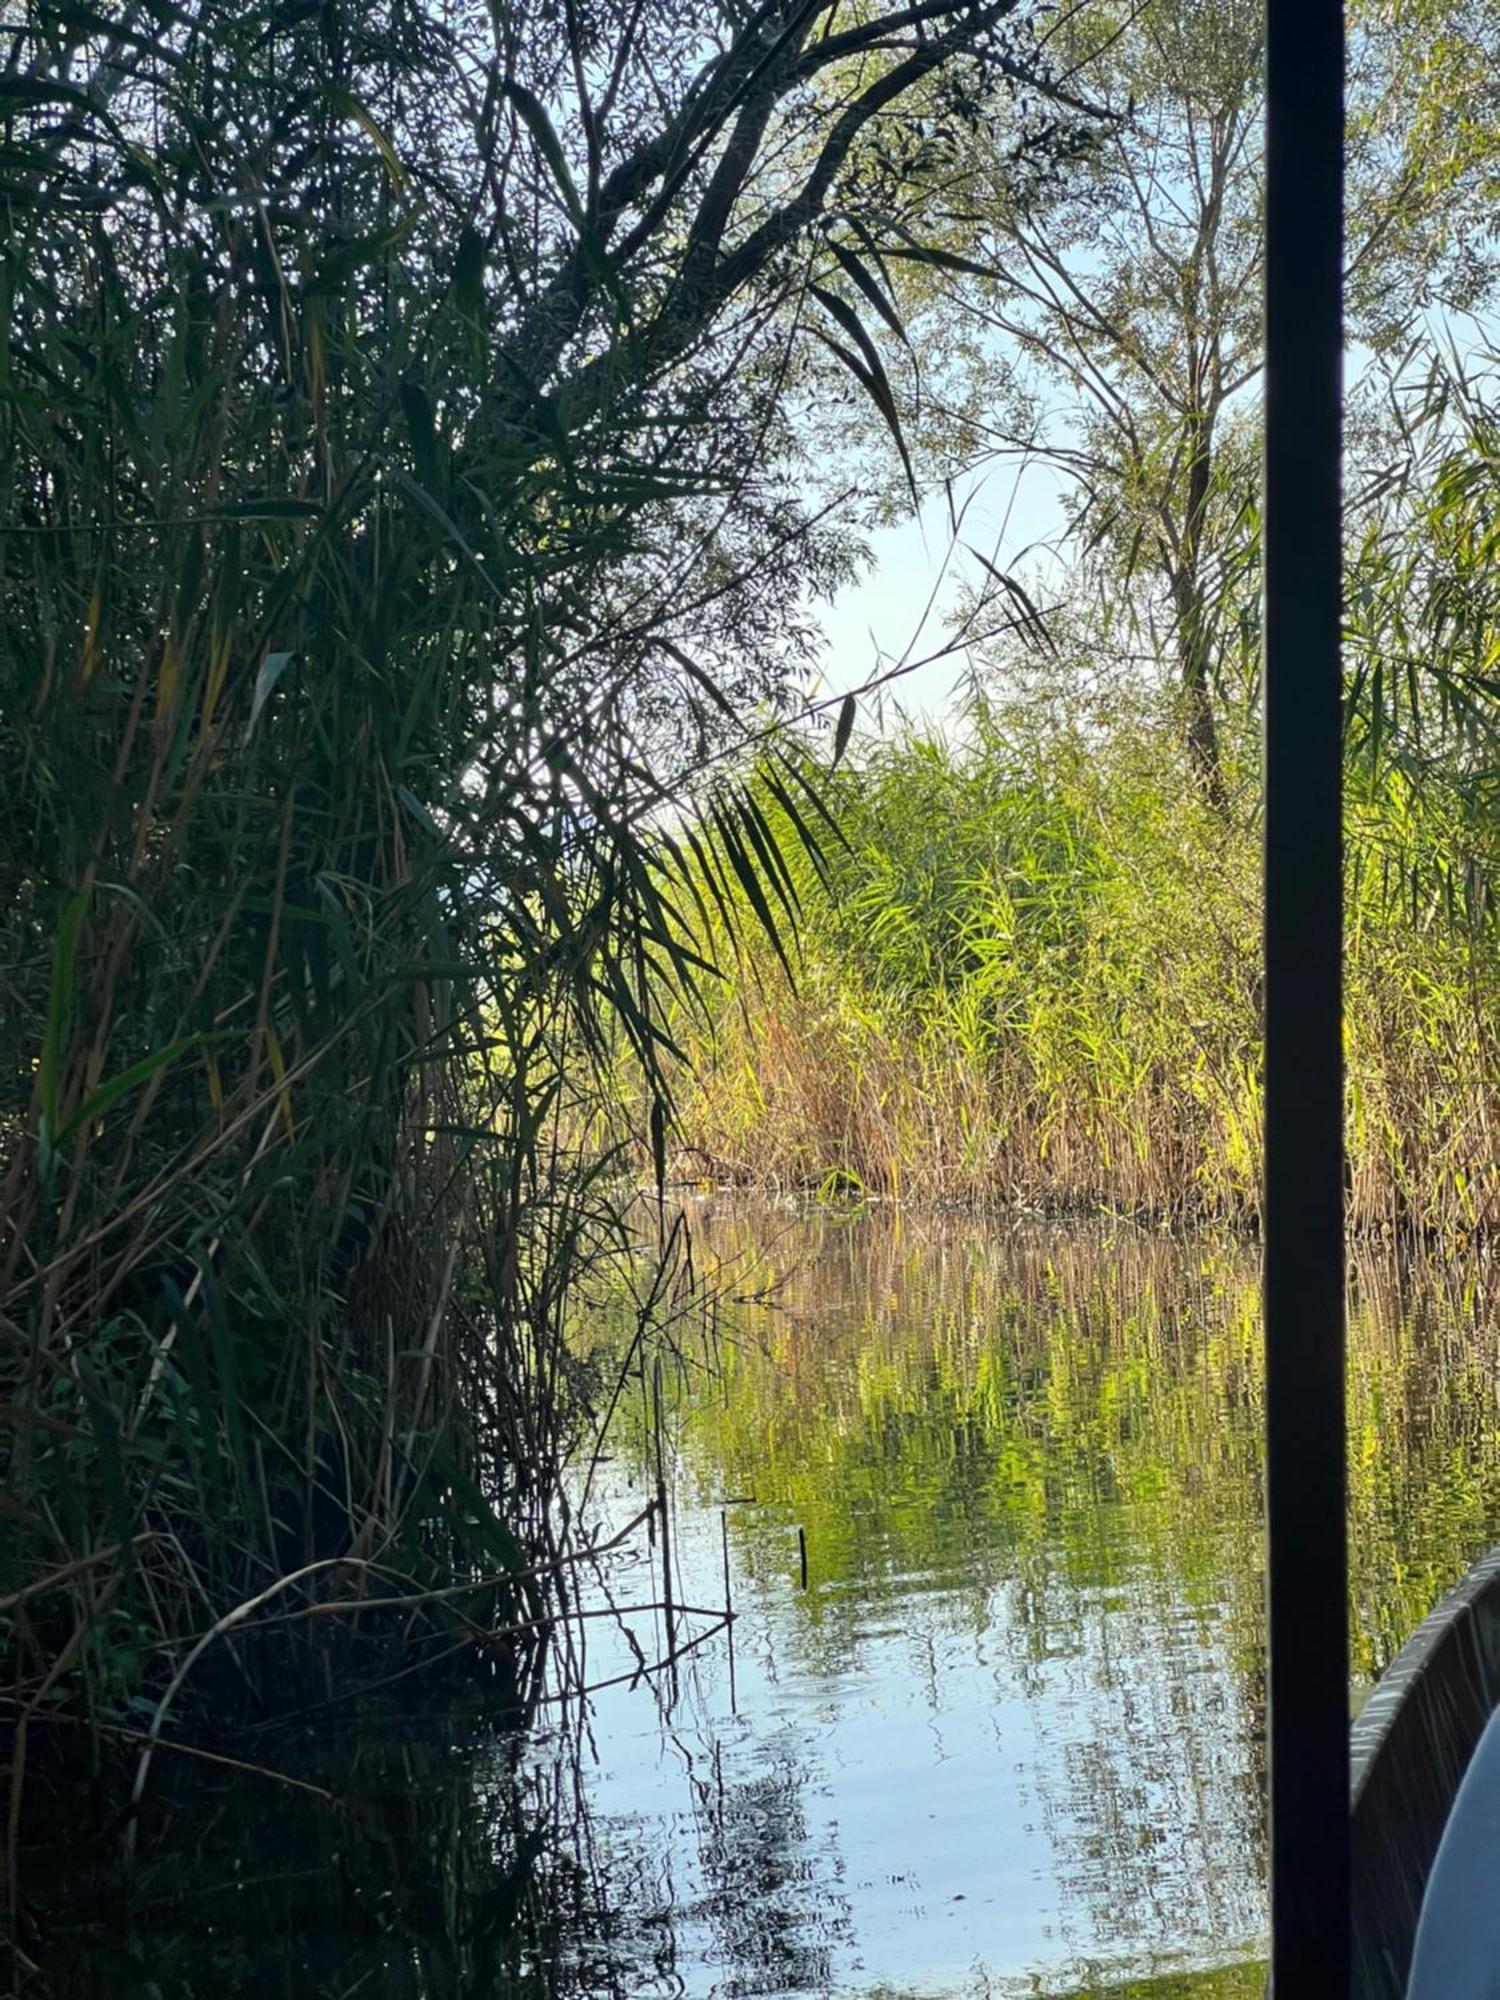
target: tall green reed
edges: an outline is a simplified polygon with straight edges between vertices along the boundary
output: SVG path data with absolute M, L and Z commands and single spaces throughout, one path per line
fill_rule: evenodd
M 467 1654 L 524 1708 L 575 1534 L 559 1481 L 592 1411 L 566 1336 L 582 1299 L 640 1261 L 643 1226 L 618 1188 L 620 1129 L 601 1065 L 622 1039 L 645 1079 L 660 1157 L 677 1058 L 666 996 L 690 1006 L 713 970 L 690 847 L 723 855 L 727 878 L 774 933 L 788 870 L 748 793 L 702 782 L 742 706 L 781 685 L 788 563 L 816 582 L 845 560 L 778 487 L 780 311 L 809 275 L 786 264 L 835 184 L 742 218 L 757 149 L 714 166 L 746 77 L 739 44 L 705 70 L 694 17 L 639 20 L 589 48 L 522 11 L 337 5 L 129 9 L 117 25 L 50 3 L 33 9 L 1 93 L 5 346 L 0 368 L 0 714 L 3 718 L 0 1172 L 0 1638 L 13 1743 L 7 1847 L 13 1909 L 26 1767 L 44 1723 L 89 1720 L 95 1747 L 144 1741 L 133 1791 L 188 1712 L 279 1704 L 306 1673 L 359 1677 Z M 813 140 L 831 116 L 802 86 L 824 60 L 800 15 L 761 87 L 763 136 L 779 106 Z M 924 85 L 981 31 L 956 0 L 941 36 L 895 85 Z M 839 123 L 837 161 L 897 94 L 889 77 Z M 682 1244 L 663 1231 L 656 1254 L 681 1283 Z
M 1053 734 L 1040 741 L 979 726 L 963 744 L 909 734 L 870 747 L 837 794 L 846 847 L 830 848 L 826 891 L 807 870 L 805 922 L 794 980 L 762 962 L 694 1049 L 697 1084 L 683 1123 L 698 1169 L 752 1182 L 952 1201 L 1254 1221 L 1260 1172 L 1258 825 L 1248 804 L 1229 825 L 1196 800 L 1168 722 L 1138 711 L 1083 739 Z M 1351 804 L 1347 1031 L 1351 1213 L 1358 1227 L 1471 1233 L 1494 1226 L 1500 1196 L 1490 1135 L 1497 1113 L 1494 944 L 1489 920 L 1441 890 L 1465 844 L 1453 811 L 1434 788 L 1415 806 L 1361 791 Z

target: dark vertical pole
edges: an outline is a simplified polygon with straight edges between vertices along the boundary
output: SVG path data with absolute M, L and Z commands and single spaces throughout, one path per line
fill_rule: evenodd
M 1349 1990 L 1349 1737 L 1345 1473 L 1341 928 L 1340 529 L 1343 24 L 1340 0 L 1268 0 L 1267 100 L 1265 566 L 1265 901 L 1266 1163 L 1264 1203 L 1269 1557 L 1272 1984 L 1276 2000 L 1342 2000 Z

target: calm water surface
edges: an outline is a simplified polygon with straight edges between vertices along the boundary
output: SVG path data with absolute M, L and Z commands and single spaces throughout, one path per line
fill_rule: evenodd
M 615 1680 L 669 1650 L 662 1615 L 590 1623 L 587 1677 L 596 1684 L 584 1770 L 595 1848 L 646 1990 L 694 1994 L 1046 1995 L 1159 1979 L 1159 1994 L 1249 1995 L 1263 1947 L 1261 1408 L 1253 1252 L 1238 1244 L 868 1215 L 840 1222 L 708 1205 L 694 1219 L 701 1262 L 721 1261 L 738 1303 L 718 1374 L 690 1369 L 669 1399 L 665 1462 L 678 1508 L 672 1566 L 677 1643 L 707 1630 L 728 1596 L 736 1613 L 732 1654 L 721 1631 L 647 1684 Z M 1367 1683 L 1436 1597 L 1500 1528 L 1493 1331 L 1475 1280 L 1370 1267 L 1355 1274 L 1352 1386 L 1356 1668 Z M 600 1477 L 614 1518 L 638 1512 L 657 1474 L 642 1418 Z M 617 1558 L 609 1587 L 620 1604 L 661 1596 L 660 1550 Z
M 107 1915 L 96 1884 L 64 1876 L 31 1949 L 55 1946 L 56 1991 L 104 2000 L 298 1994 L 336 2000 L 580 2000 L 584 1995 L 740 1996 L 1112 1996 L 1133 2000 L 1251 2000 L 1263 1945 L 1261 1401 L 1254 1251 L 1237 1242 L 872 1214 L 843 1219 L 706 1201 L 692 1209 L 696 1268 L 727 1294 L 714 1358 L 684 1318 L 682 1366 L 664 1369 L 657 1425 L 650 1377 L 629 1384 L 593 1502 L 616 1525 L 637 1517 L 660 1477 L 673 1493 L 672 1632 L 660 1605 L 663 1549 L 636 1530 L 581 1587 L 568 1671 L 595 1689 L 586 1703 L 552 1699 L 532 1740 L 498 1739 L 482 1712 L 400 1717 L 360 1703 L 303 1726 L 310 1771 L 347 1801 L 338 1815 L 269 1786 L 185 1763 L 161 1775 L 126 1916 Z M 1351 1331 L 1351 1508 L 1357 1696 L 1432 1603 L 1500 1532 L 1496 1317 L 1483 1270 L 1427 1262 L 1417 1271 L 1376 1261 L 1356 1266 Z M 247 1754 L 282 1762 L 286 1744 L 254 1740 Z

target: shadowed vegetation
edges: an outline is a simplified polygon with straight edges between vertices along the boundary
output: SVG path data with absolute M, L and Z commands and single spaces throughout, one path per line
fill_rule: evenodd
M 194 1713 L 233 1717 L 464 1655 L 525 1708 L 577 1538 L 558 1482 L 596 1406 L 566 1337 L 591 1288 L 638 1262 L 599 1060 L 624 1040 L 648 1085 L 658 1155 L 677 1055 L 665 1018 L 714 976 L 706 915 L 684 855 L 719 853 L 757 921 L 779 859 L 756 800 L 715 761 L 773 716 L 808 643 L 805 598 L 847 572 L 849 542 L 801 505 L 790 480 L 792 399 L 818 313 L 873 354 L 847 289 L 869 223 L 909 174 L 914 113 L 1005 127 L 1019 162 L 1060 150 L 1052 87 L 1015 0 L 856 13 L 808 0 L 705 20 L 697 7 L 122 4 L 93 12 L 42 0 L 10 42 L 0 93 L 5 357 L 0 379 L 0 713 L 4 719 L 0 1309 L 0 1629 L 12 1741 L 7 1888 L 13 1915 L 25 1774 L 40 1745 L 124 1749 L 139 1807 L 153 1762 Z M 833 341 L 837 365 L 900 427 L 882 369 Z M 801 758 L 788 751 L 777 782 L 811 799 Z

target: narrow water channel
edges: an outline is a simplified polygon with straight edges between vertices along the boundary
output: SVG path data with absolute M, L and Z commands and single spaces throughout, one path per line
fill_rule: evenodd
M 668 1427 L 678 1513 L 673 1577 L 678 1644 L 729 1599 L 736 1613 L 732 1653 L 718 1634 L 648 1686 L 615 1679 L 668 1647 L 661 1619 L 590 1645 L 594 1701 L 587 1785 L 598 1855 L 619 1907 L 636 1912 L 641 1989 L 697 1995 L 1028 1995 L 1118 1990 L 1220 1996 L 1258 1993 L 1263 1934 L 1261 1410 L 1255 1254 L 1242 1243 L 866 1214 L 843 1221 L 707 1206 L 695 1222 L 704 1258 L 721 1260 L 739 1300 L 717 1374 L 690 1372 Z M 1439 1592 L 1500 1532 L 1494 1336 L 1476 1275 L 1357 1265 L 1352 1324 L 1353 1554 L 1360 1684 L 1370 1680 Z M 620 1518 L 636 1511 L 655 1476 L 654 1447 L 621 1442 L 609 1500 Z M 611 1581 L 619 1600 L 652 1597 L 637 1555 Z
M 713 1355 L 686 1334 L 682 1367 L 664 1369 L 660 1428 L 627 1398 L 593 1494 L 606 1526 L 636 1517 L 661 1476 L 672 1490 L 672 1631 L 662 1610 L 662 1546 L 633 1533 L 585 1586 L 567 1674 L 595 1689 L 585 1704 L 554 1699 L 524 1745 L 486 1728 L 482 1696 L 459 1718 L 370 1703 L 304 1725 L 309 1771 L 347 1800 L 338 1812 L 201 1765 L 165 1778 L 127 1916 L 69 1927 L 96 1885 L 67 1881 L 53 1915 L 55 1991 L 119 2000 L 295 1993 L 335 2000 L 580 2000 L 591 1995 L 961 2000 L 1108 1994 L 1115 2000 L 1248 2000 L 1259 1993 L 1263 1930 L 1261 1404 L 1254 1248 L 1232 1240 L 869 1212 L 842 1217 L 706 1200 L 692 1209 L 697 1267 L 727 1294 Z M 1351 1328 L 1351 1511 L 1357 1700 L 1414 1623 L 1500 1530 L 1497 1320 L 1483 1269 L 1356 1259 Z

